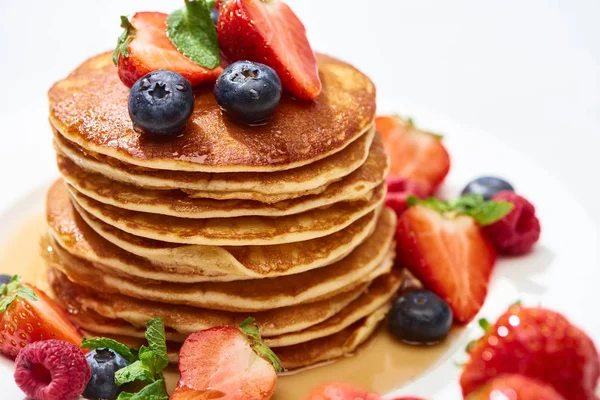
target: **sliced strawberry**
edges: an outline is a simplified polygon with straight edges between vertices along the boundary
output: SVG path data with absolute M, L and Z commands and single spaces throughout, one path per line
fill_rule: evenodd
M 285 90 L 298 98 L 312 100 L 319 96 L 321 89 L 321 83 L 318 73 L 318 68 L 315 55 L 308 41 L 304 26 L 288 5 L 278 0 L 230 0 L 222 4 L 217 28 L 220 47 L 229 62 L 241 60 L 248 60 L 263 63 L 273 68 L 279 76 Z
M 332 383 L 324 384 L 317 387 L 313 390 L 307 398 L 307 400 L 354 400 L 358 399 L 365 400 L 378 400 L 382 398 L 376 393 L 371 393 L 361 388 L 346 383 L 336 382 Z
M 414 196 L 421 199 L 426 198 L 429 194 L 420 183 L 410 181 L 410 180 L 395 176 L 387 176 L 386 181 L 388 190 L 386 195 L 385 204 L 388 207 L 392 208 L 399 217 L 408 207 L 407 201 L 410 196 Z
M 121 51 L 118 56 L 118 73 L 124 84 L 130 87 L 139 79 L 150 72 L 163 69 L 177 72 L 190 81 L 193 87 L 209 82 L 214 82 L 223 71 L 220 66 L 210 70 L 197 65 L 177 50 L 166 34 L 166 22 L 167 14 L 156 12 L 138 12 L 132 18 L 130 22 L 133 27 L 128 46 L 128 54 L 126 58 Z
M 496 257 L 495 251 L 475 219 L 465 215 L 457 215 L 453 212 L 443 213 L 423 205 L 415 205 L 404 212 L 399 219 L 396 237 L 397 245 L 397 262 L 407 268 L 429 289 L 441 297 L 449 304 L 457 321 L 465 323 L 473 319 L 482 306 L 486 297 L 490 276 Z
M 56 339 L 72 343 L 77 346 L 81 346 L 83 336 L 69 319 L 67 313 L 61 308 L 42 291 L 20 283 L 16 276 L 10 282 L 0 287 L 0 314 L 2 319 L 0 323 L 0 343 L 2 353 L 13 359 L 17 356 L 21 349 L 34 342 L 51 339 Z
M 488 327 L 487 332 L 482 338 L 469 347 L 469 361 L 465 364 L 460 380 L 461 387 L 465 396 L 473 392 L 492 378 L 504 374 L 519 374 L 549 384 L 566 399 L 596 400 L 595 391 L 600 375 L 600 367 L 599 356 L 592 340 L 580 329 L 571 324 L 565 317 L 556 312 L 540 308 L 524 308 L 516 304 L 500 317 L 496 323 Z
M 428 194 L 432 194 L 444 180 L 450 169 L 450 157 L 439 136 L 417 129 L 410 120 L 406 121 L 397 117 L 387 116 L 376 117 L 376 127 L 382 135 L 388 153 L 391 159 L 390 175 L 409 180 L 421 184 Z
M 253 324 L 253 320 L 249 319 L 239 327 L 217 327 L 195 333 L 189 336 L 180 350 L 179 368 L 181 375 L 177 388 L 171 399 L 183 400 L 188 399 L 202 399 L 225 398 L 233 400 L 265 400 L 271 398 L 277 382 L 277 372 L 282 369 L 278 359 L 267 346 L 262 343 L 257 327 Z
M 496 399 L 535 400 L 567 400 L 554 390 L 552 386 L 548 385 L 533 379 L 518 375 L 503 375 L 493 379 L 479 389 L 468 396 L 465 400 L 492 400 Z

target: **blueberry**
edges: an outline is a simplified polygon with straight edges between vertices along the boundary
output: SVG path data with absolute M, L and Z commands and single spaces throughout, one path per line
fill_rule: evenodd
M 513 187 L 510 183 L 500 178 L 487 176 L 478 178 L 472 181 L 463 189 L 462 194 L 478 194 L 482 195 L 485 200 L 490 200 L 493 196 L 502 191 L 509 190 L 514 191 Z
M 250 124 L 257 124 L 265 121 L 268 116 L 274 111 L 280 101 L 282 88 L 281 82 L 276 72 L 271 68 L 263 64 L 247 61 L 238 61 L 226 68 L 217 80 L 214 90 L 214 94 L 218 103 L 224 111 L 234 119 Z
M 212 7 L 210 13 L 211 18 L 216 26 L 217 22 L 218 24 L 218 20 L 220 15 L 220 11 L 215 7 Z
M 177 134 L 182 131 L 189 119 L 194 109 L 194 95 L 189 81 L 177 73 L 164 70 L 157 70 L 142 77 L 131 88 L 128 101 L 129 113 L 136 130 L 160 136 Z
M 123 389 L 115 384 L 115 372 L 129 365 L 128 361 L 119 354 L 109 349 L 103 348 L 89 352 L 86 356 L 87 361 L 90 366 L 92 372 L 92 376 L 83 394 L 84 397 L 90 399 L 115 399 Z
M 391 332 L 402 341 L 412 344 L 429 344 L 438 342 L 446 337 L 452 325 L 453 319 L 453 314 L 447 303 L 433 292 L 423 289 L 409 291 L 404 293 L 395 300 L 389 315 L 388 326 Z
M 6 283 L 8 283 L 12 277 L 13 276 L 8 275 L 0 274 L 0 285 Z

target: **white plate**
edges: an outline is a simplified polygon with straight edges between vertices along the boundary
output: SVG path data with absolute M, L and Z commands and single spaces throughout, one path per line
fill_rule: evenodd
M 529 305 L 543 305 L 565 313 L 570 319 L 586 330 L 596 342 L 600 339 L 600 323 L 596 306 L 600 303 L 600 292 L 597 287 L 600 280 L 600 272 L 596 266 L 596 232 L 594 226 L 580 205 L 550 176 L 541 168 L 487 134 L 471 130 L 466 127 L 427 113 L 418 111 L 394 101 L 379 102 L 396 106 L 386 110 L 410 110 L 417 123 L 426 121 L 427 128 L 443 133 L 452 158 L 452 170 L 443 191 L 444 196 L 452 197 L 457 194 L 467 181 L 481 175 L 494 174 L 504 177 L 513 183 L 517 190 L 535 203 L 542 226 L 542 238 L 535 251 L 526 257 L 500 259 L 494 272 L 488 298 L 481 312 L 482 316 L 494 318 L 518 298 Z M 463 349 L 469 338 L 465 337 L 432 370 L 405 387 L 390 395 L 406 394 L 417 395 L 430 399 L 461 399 L 458 383 L 460 369 L 454 365 L 464 357 Z M 30 215 L 43 210 L 44 188 L 39 188 L 15 204 L 0 215 L 0 241 L 5 241 L 13 228 Z M 22 399 L 23 395 L 14 384 L 12 377 L 13 368 L 12 363 L 0 358 L 0 389 L 3 400 Z M 477 326 L 469 326 L 467 336 L 479 336 Z

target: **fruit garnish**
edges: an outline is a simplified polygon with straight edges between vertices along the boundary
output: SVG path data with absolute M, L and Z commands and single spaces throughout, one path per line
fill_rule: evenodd
M 277 373 L 284 369 L 279 359 L 262 341 L 258 328 L 252 318 L 248 318 L 238 327 L 229 326 L 212 328 L 194 333 L 187 338 L 180 351 L 179 368 L 181 377 L 171 399 L 176 400 L 202 398 L 225 398 L 233 400 L 265 400 L 271 398 L 275 389 L 277 378 Z
M 204 83 L 215 81 L 223 69 L 218 65 L 212 69 L 202 67 L 182 54 L 173 44 L 167 35 L 167 14 L 156 12 L 138 12 L 129 20 L 125 17 L 121 17 L 124 31 L 118 41 L 113 58 L 118 67 L 118 75 L 126 86 L 131 87 L 142 77 L 151 72 L 162 69 L 179 73 L 191 83 L 192 87 L 196 87 Z
M 393 209 L 399 217 L 408 207 L 408 198 L 412 196 L 419 198 L 426 198 L 429 194 L 425 188 L 420 184 L 407 179 L 395 176 L 388 176 L 386 180 L 388 188 L 386 196 L 385 205 Z
M 94 400 L 105 399 L 111 399 L 116 398 L 123 389 L 115 383 L 115 373 L 120 370 L 128 366 L 129 362 L 120 354 L 108 348 L 102 348 L 91 351 L 86 355 L 86 359 L 91 370 L 91 378 L 88 383 L 83 394 L 88 399 Z
M 145 336 L 149 346 L 142 346 L 137 351 L 110 338 L 85 338 L 81 347 L 92 349 L 109 349 L 120 355 L 129 362 L 127 366 L 115 371 L 114 380 L 116 386 L 122 386 L 127 383 L 134 382 L 141 382 L 147 384 L 142 389 L 135 393 L 121 392 L 117 400 L 143 400 L 147 399 L 158 400 L 169 400 L 162 371 L 168 364 L 164 324 L 161 318 L 154 318 L 147 322 Z
M 446 302 L 434 293 L 425 289 L 416 289 L 404 293 L 395 300 L 388 317 L 388 328 L 399 339 L 410 344 L 430 344 L 438 342 L 444 339 L 447 335 L 452 325 L 453 319 L 452 311 Z
M 380 395 L 352 385 L 350 384 L 339 382 L 333 382 L 320 385 L 313 389 L 306 400 L 379 400 L 383 398 Z M 424 400 L 416 397 L 406 397 L 396 397 L 390 400 Z
M 217 26 L 218 37 L 221 50 L 230 62 L 245 60 L 255 61 L 268 65 L 276 71 L 282 82 L 284 90 L 301 99 L 313 100 L 319 96 L 322 87 L 318 72 L 316 57 L 307 39 L 305 27 L 288 5 L 278 0 L 230 0 L 222 4 L 220 11 L 220 17 Z
M 420 185 L 427 195 L 431 195 L 444 180 L 450 169 L 450 157 L 439 135 L 417 129 L 411 119 L 405 119 L 395 116 L 380 116 L 375 119 L 377 130 L 381 132 L 386 149 L 391 159 L 390 176 L 393 176 L 406 179 Z
M 491 380 L 483 386 L 466 397 L 466 400 L 492 400 L 496 399 L 535 400 L 567 400 L 562 396 L 551 386 L 542 382 L 516 374 L 511 375 L 501 375 Z
M 79 346 L 82 336 L 76 327 L 72 324 L 64 310 L 40 290 L 21 283 L 19 277 L 15 275 L 7 283 L 0 285 L 0 314 L 2 319 L 0 329 L 0 341 L 2 354 L 14 359 L 25 346 L 31 343 L 52 338 L 69 342 Z
M 132 87 L 129 95 L 128 104 L 129 113 L 135 130 L 141 132 L 159 136 L 174 135 L 182 131 L 190 118 L 194 109 L 194 96 L 190 82 L 178 73 L 163 70 L 159 70 L 150 73 L 139 79 Z
M 536 215 L 535 208 L 528 200 L 512 191 L 503 191 L 495 195 L 492 199 L 495 201 L 504 201 L 513 204 L 514 208 L 511 212 L 493 224 L 485 227 L 485 231 L 491 241 L 499 252 L 512 255 L 521 255 L 530 251 L 540 238 L 541 228 L 540 222 Z
M 397 262 L 408 269 L 429 289 L 446 301 L 452 310 L 455 320 L 464 323 L 470 321 L 479 311 L 485 300 L 489 281 L 496 257 L 496 251 L 482 230 L 481 225 L 492 223 L 503 217 L 512 208 L 511 204 L 499 202 L 486 202 L 478 195 L 468 195 L 450 203 L 434 198 L 423 200 L 412 197 L 408 200 L 410 207 L 399 218 L 396 236 L 397 246 Z
M 495 323 L 489 326 L 485 335 L 469 348 L 469 359 L 465 365 L 460 380 L 461 387 L 465 396 L 475 391 L 494 377 L 505 374 L 519 374 L 550 385 L 566 399 L 595 399 L 595 391 L 600 375 L 600 367 L 599 356 L 593 342 L 583 331 L 572 324 L 562 315 L 556 312 L 541 308 L 529 308 L 513 305 Z
M 91 376 L 90 368 L 81 349 L 71 343 L 53 339 L 41 341 L 30 344 L 20 351 L 15 363 L 14 379 L 18 387 L 33 400 L 75 400 L 79 398 Z
M 502 191 L 514 191 L 513 186 L 508 182 L 500 178 L 496 177 L 484 176 L 486 177 L 480 177 L 468 183 L 462 192 L 463 195 L 468 194 L 478 194 L 482 196 L 485 200 L 489 200 L 498 193 Z
M 214 90 L 214 94 L 217 102 L 225 112 L 233 118 L 246 123 L 254 124 L 262 122 L 273 112 L 279 103 L 282 89 L 280 80 L 275 71 L 266 65 L 249 61 L 239 61 L 228 66 L 217 80 Z

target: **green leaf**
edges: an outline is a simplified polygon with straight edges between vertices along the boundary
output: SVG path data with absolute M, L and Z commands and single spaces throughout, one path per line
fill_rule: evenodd
M 452 206 L 448 203 L 435 197 L 431 197 L 427 199 L 420 199 L 414 196 L 408 196 L 407 203 L 409 207 L 419 204 L 424 206 L 435 210 L 442 213 L 449 212 L 453 210 Z
M 126 383 L 137 381 L 141 381 L 150 383 L 155 382 L 155 373 L 146 365 L 140 360 L 139 360 L 126 367 L 119 370 L 115 373 L 115 383 L 120 386 Z
M 118 39 L 117 45 L 113 53 L 113 61 L 116 66 L 118 62 L 119 55 L 121 55 L 125 58 L 129 57 L 129 52 L 128 48 L 129 44 L 135 35 L 135 29 L 126 16 L 121 16 L 121 26 L 124 30 Z
M 448 202 L 432 197 L 424 200 L 411 196 L 406 200 L 409 207 L 418 204 L 431 208 L 441 213 L 455 213 L 469 216 L 476 220 L 480 226 L 484 226 L 492 224 L 506 216 L 514 207 L 512 203 L 501 201 L 485 201 L 482 196 L 477 194 L 468 194 L 463 196 L 452 202 Z
M 254 318 L 249 317 L 243 321 L 239 328 L 251 341 L 251 346 L 256 353 L 263 358 L 271 362 L 276 371 L 277 372 L 281 372 L 286 370 L 281 361 L 275 354 L 262 340 L 258 326 L 255 322 Z
M 8 307 L 16 298 L 16 294 L 12 294 L 12 295 L 5 296 L 0 299 L 0 312 L 4 312 Z
M 520 299 L 516 301 L 512 304 L 510 305 L 513 306 L 518 306 L 522 305 L 522 301 Z
M 0 299 L 0 312 L 5 311 L 12 302 L 18 297 L 28 300 L 37 302 L 38 298 L 33 289 L 27 286 L 23 286 L 19 276 L 14 274 L 7 283 L 0 285 L 0 296 L 2 296 Z
M 130 364 L 138 360 L 135 350 L 113 339 L 101 337 L 96 337 L 94 338 L 84 338 L 82 344 L 82 348 L 92 349 L 107 348 L 112 350 L 124 357 Z
M 479 340 L 480 339 L 477 339 L 470 341 L 466 346 L 465 350 L 468 354 L 471 351 L 474 346 Z
M 483 318 L 480 318 L 478 322 L 479 326 L 486 332 L 490 329 L 491 324 L 490 323 L 487 319 Z
M 220 54 L 216 30 L 214 23 L 210 17 L 210 9 L 205 0 L 186 0 L 184 8 L 175 11 L 167 17 L 167 35 L 176 48 L 187 57 L 195 63 L 205 68 L 213 69 L 220 64 Z
M 216 1 L 214 0 L 206 0 L 207 7 L 210 9 L 214 7 L 215 7 L 216 3 Z
M 152 357 L 146 356 L 149 361 L 153 363 L 155 371 L 160 372 L 168 365 L 168 358 L 165 334 L 165 329 L 163 320 L 160 318 L 154 318 L 147 322 L 146 326 L 147 328 L 145 335 L 149 345 L 149 348 L 154 355 Z M 140 359 L 143 357 L 140 353 Z
M 38 301 L 38 298 L 32 288 L 23 286 L 18 289 L 16 293 L 16 296 L 27 300 L 34 301 Z
M 122 392 L 116 400 L 168 400 L 169 398 L 165 385 L 165 381 L 162 379 L 156 381 L 153 383 L 146 386 L 136 393 L 132 393 Z

